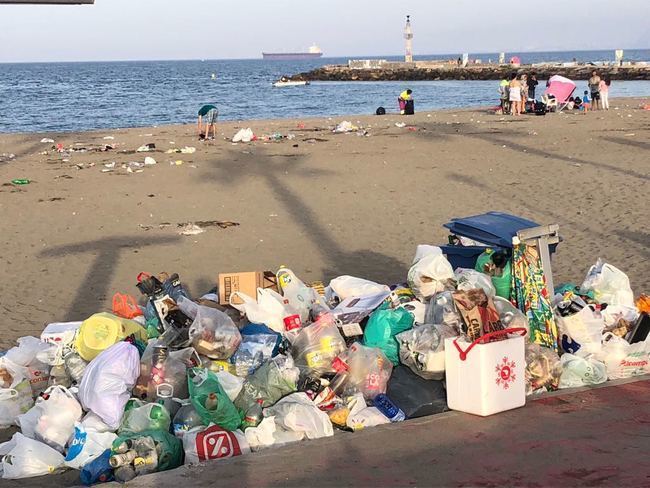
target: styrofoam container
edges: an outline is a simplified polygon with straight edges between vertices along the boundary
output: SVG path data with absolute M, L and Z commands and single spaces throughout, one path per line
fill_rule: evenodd
M 525 329 L 507 329 L 507 332 L 503 331 L 486 335 L 472 344 L 460 338 L 446 338 L 445 343 L 445 358 L 447 401 L 450 409 L 482 416 L 486 416 L 524 406 L 526 401 L 525 386 L 525 348 L 523 335 L 513 336 L 512 333 L 525 333 Z M 490 336 L 507 334 L 509 338 L 493 342 L 480 343 Z

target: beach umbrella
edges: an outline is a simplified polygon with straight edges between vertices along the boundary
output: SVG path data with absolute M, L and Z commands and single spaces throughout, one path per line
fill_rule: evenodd
M 559 75 L 555 75 L 548 79 L 548 85 L 544 93 L 548 95 L 554 95 L 556 99 L 559 103 L 564 102 L 568 99 L 576 88 L 576 84 L 571 80 L 565 77 Z

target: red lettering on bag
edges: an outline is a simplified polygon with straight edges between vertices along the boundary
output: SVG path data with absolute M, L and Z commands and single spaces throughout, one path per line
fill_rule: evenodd
M 622 360 L 620 364 L 620 366 L 645 367 L 650 363 L 646 360 L 640 361 L 630 361 Z

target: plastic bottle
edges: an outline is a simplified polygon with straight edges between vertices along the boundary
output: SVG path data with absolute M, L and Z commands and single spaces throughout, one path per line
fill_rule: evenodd
M 175 402 L 181 405 L 173 419 L 172 426 L 174 435 L 178 438 L 182 438 L 187 431 L 198 426 L 203 425 L 203 421 L 191 403 L 189 399 L 182 400 L 174 399 Z
M 390 400 L 386 394 L 381 393 L 374 398 L 374 406 L 379 410 L 392 422 L 397 422 L 402 421 L 406 419 L 404 412 Z
M 249 427 L 257 427 L 263 419 L 262 404 L 262 400 L 258 399 L 246 412 L 245 416 L 242 423 L 242 429 L 245 429 Z
M 147 398 L 150 400 L 154 400 L 157 396 L 157 390 L 158 386 L 166 382 L 165 379 L 165 364 L 169 354 L 169 350 L 167 346 L 161 345 L 154 346 L 151 362 L 151 367 L 148 386 L 147 389 Z
M 169 413 L 172 418 L 178 409 L 179 406 L 178 403 L 173 401 L 174 388 L 173 385 L 167 383 L 163 383 L 157 386 L 156 393 L 156 402 L 163 406 Z

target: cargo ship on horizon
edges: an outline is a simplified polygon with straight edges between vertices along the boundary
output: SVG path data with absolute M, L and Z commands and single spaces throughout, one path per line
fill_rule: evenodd
M 323 53 L 319 46 L 313 44 L 307 52 L 297 52 L 275 53 L 262 52 L 263 59 L 268 60 L 299 60 L 314 59 L 322 57 Z

